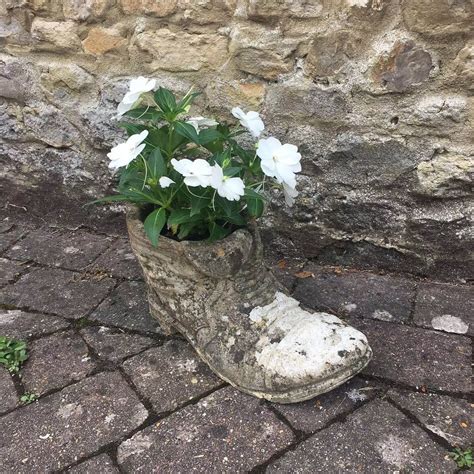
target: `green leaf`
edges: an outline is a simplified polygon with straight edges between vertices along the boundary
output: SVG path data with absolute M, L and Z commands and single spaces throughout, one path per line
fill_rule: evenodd
M 254 217 L 259 218 L 263 214 L 264 208 L 264 201 L 262 196 L 253 190 L 249 188 L 245 188 L 245 200 L 247 204 L 247 208 L 250 215 Z
M 140 133 L 147 128 L 144 125 L 128 123 L 129 122 L 120 122 L 118 125 L 119 127 L 124 128 L 129 136 Z
M 193 229 L 194 229 L 197 224 L 196 222 L 187 222 L 189 223 L 184 223 L 180 225 L 178 235 L 178 239 L 182 240 L 183 239 L 188 236 Z
M 246 220 L 241 216 L 239 212 L 234 212 L 230 215 L 227 215 L 223 218 L 228 222 L 239 226 L 243 226 L 246 224 Z
M 211 202 L 211 198 L 206 196 L 201 197 L 191 196 L 190 201 L 191 199 L 191 209 L 190 216 L 195 216 L 193 215 L 199 214 L 200 211 L 205 208 L 208 207 Z
M 145 120 L 153 120 L 155 113 L 156 115 L 156 111 L 150 107 L 139 107 L 141 108 L 132 109 L 126 112 L 124 115 L 128 117 Z
M 208 240 L 209 242 L 213 242 L 217 240 L 219 240 L 225 237 L 230 233 L 230 229 L 225 228 L 220 226 L 214 222 L 209 223 L 209 236 Z
M 199 142 L 201 145 L 205 145 L 216 140 L 219 140 L 223 138 L 223 136 L 220 132 L 215 129 L 211 128 L 206 128 L 208 129 L 202 129 L 199 133 Z
M 161 150 L 157 147 L 152 151 L 147 160 L 147 164 L 150 174 L 152 178 L 157 179 L 165 175 L 167 170 L 165 162 L 162 155 Z
M 128 199 L 126 195 L 122 194 L 118 194 L 116 195 L 112 195 L 101 198 L 87 203 L 83 206 L 87 206 L 100 203 L 106 203 L 120 201 L 127 201 Z
M 198 215 L 190 216 L 190 209 L 179 209 L 171 212 L 167 222 L 169 227 L 189 222 L 199 222 L 202 218 Z
M 199 144 L 199 137 L 194 127 L 190 124 L 183 122 L 177 121 L 174 125 L 176 133 L 186 138 L 195 143 Z
M 160 87 L 154 94 L 154 98 L 156 102 L 165 114 L 174 112 L 176 108 L 176 99 L 173 93 L 167 89 Z
M 230 177 L 237 175 L 241 172 L 242 168 L 240 167 L 228 167 L 223 170 L 224 171 L 224 175 Z
M 156 247 L 158 242 L 159 236 L 166 222 L 166 210 L 163 208 L 158 208 L 148 215 L 144 222 L 144 229 L 152 245 Z
M 197 96 L 201 95 L 201 93 L 199 92 L 193 92 L 189 91 L 178 104 L 177 108 L 178 108 L 180 112 L 187 112 L 188 108 Z

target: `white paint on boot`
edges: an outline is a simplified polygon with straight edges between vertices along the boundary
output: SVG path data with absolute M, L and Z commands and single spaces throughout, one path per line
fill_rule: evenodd
M 335 316 L 325 313 L 311 313 L 300 308 L 298 301 L 277 291 L 273 302 L 263 307 L 256 307 L 250 314 L 251 320 L 259 324 L 264 323 L 267 327 L 266 333 L 256 344 L 256 361 L 265 368 L 265 372 L 271 377 L 277 376 L 293 380 L 300 383 L 309 383 L 313 380 L 322 380 L 342 372 L 354 365 L 369 350 L 366 337 L 359 331 L 347 325 Z

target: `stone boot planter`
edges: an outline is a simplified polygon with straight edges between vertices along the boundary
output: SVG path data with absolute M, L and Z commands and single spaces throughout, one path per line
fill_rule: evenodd
M 301 308 L 298 301 L 285 295 L 285 291 L 263 264 L 263 247 L 256 227 L 237 230 L 223 240 L 212 243 L 193 241 L 180 242 L 161 236 L 157 248 L 152 246 L 145 234 L 138 209 L 132 208 L 126 216 L 131 245 L 143 269 L 148 288 L 148 296 L 151 314 L 158 319 L 165 333 L 179 332 L 188 339 L 200 356 L 218 376 L 244 392 L 276 402 L 289 403 L 306 400 L 339 386 L 364 368 L 369 362 L 372 352 L 364 335 L 330 314 L 309 312 Z

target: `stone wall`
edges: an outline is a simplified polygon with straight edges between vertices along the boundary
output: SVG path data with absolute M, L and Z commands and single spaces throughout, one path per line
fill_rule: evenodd
M 269 244 L 295 251 L 319 262 L 402 271 L 448 279 L 472 279 L 472 173 L 473 169 L 472 100 L 469 96 L 474 87 L 474 44 L 469 32 L 473 7 L 469 0 L 13 0 L 0 0 L 0 174 L 4 187 L 4 212 L 19 215 L 26 211 L 38 218 L 97 223 L 101 213 L 81 209 L 83 203 L 110 190 L 113 180 L 107 168 L 106 152 L 120 137 L 115 123 L 110 119 L 130 77 L 141 75 L 158 78 L 159 83 L 180 93 L 193 85 L 204 92 L 197 103 L 201 113 L 227 118 L 232 104 L 262 111 L 269 132 L 299 146 L 303 154 L 303 173 L 299 180 L 300 198 L 291 211 L 276 199 L 264 223 Z

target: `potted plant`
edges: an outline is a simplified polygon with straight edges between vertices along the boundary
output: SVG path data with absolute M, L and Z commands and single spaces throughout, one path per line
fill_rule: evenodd
M 300 155 L 296 146 L 282 143 L 275 137 L 260 138 L 265 127 L 258 113 L 234 108 L 232 113 L 239 123 L 235 126 L 202 117 L 187 118 L 191 104 L 198 94 L 190 91 L 179 101 L 169 90 L 156 86 L 155 81 L 141 77 L 131 81 L 129 90 L 118 107 L 118 117 L 130 119 L 119 124 L 128 132 L 129 140 L 114 147 L 109 154 L 110 168 L 119 170 L 118 194 L 98 200 L 102 202 L 121 201 L 131 203 L 127 216 L 127 224 L 132 248 L 139 260 L 146 280 L 151 314 L 158 319 L 165 334 L 179 333 L 186 337 L 200 356 L 216 374 L 244 392 L 281 403 L 301 401 L 335 388 L 363 369 L 371 359 L 371 350 L 364 335 L 330 314 L 310 312 L 300 307 L 299 302 L 288 296 L 263 263 L 263 250 L 256 221 L 265 210 L 265 192 L 270 187 L 282 188 L 287 204 L 291 205 L 297 194 L 295 173 L 301 170 Z M 255 144 L 253 148 L 243 146 L 240 135 L 249 132 Z

